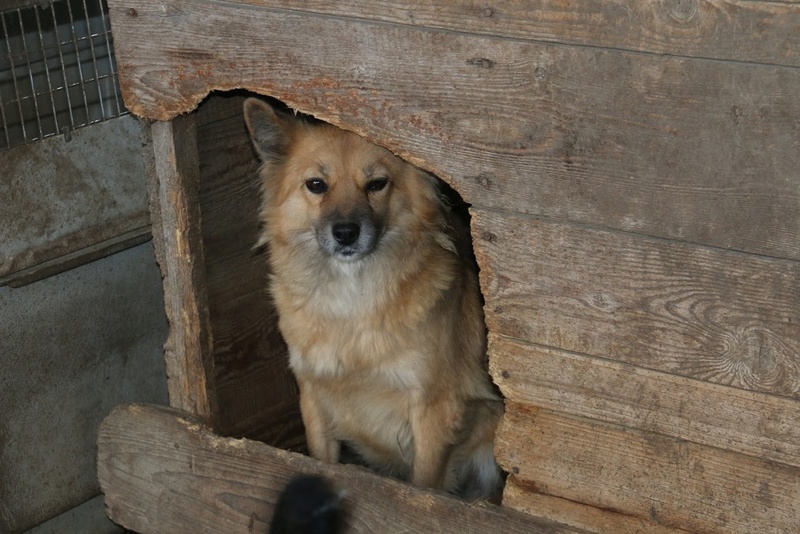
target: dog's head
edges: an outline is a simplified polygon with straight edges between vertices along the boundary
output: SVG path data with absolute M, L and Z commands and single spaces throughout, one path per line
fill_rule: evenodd
M 371 143 L 355 134 L 324 123 L 320 123 L 278 111 L 260 99 L 250 98 L 244 104 L 244 116 L 257 153 L 264 164 L 261 171 L 264 191 L 262 217 L 265 227 L 262 242 L 279 242 L 298 248 L 313 247 L 328 257 L 344 262 L 358 261 L 381 247 L 390 247 L 393 241 L 419 239 L 423 233 L 440 230 L 439 202 L 433 177 L 402 160 L 387 150 Z

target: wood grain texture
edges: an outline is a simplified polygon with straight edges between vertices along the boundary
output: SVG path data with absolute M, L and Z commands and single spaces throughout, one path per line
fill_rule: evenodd
M 800 398 L 800 263 L 737 253 L 491 211 L 475 210 L 473 220 L 476 253 L 482 269 L 482 290 L 487 302 L 485 319 L 491 331 L 536 344 L 599 357 L 687 377 L 748 390 Z
M 670 528 L 648 520 L 622 514 L 609 510 L 601 509 L 585 505 L 572 501 L 538 493 L 518 483 L 514 475 L 510 475 L 507 479 L 503 495 L 503 506 L 515 509 L 539 517 L 543 517 L 564 524 L 598 534 L 618 533 L 631 534 L 680 534 L 688 532 L 681 529 Z
M 755 393 L 666 374 L 606 360 L 535 346 L 490 333 L 490 365 L 493 378 L 508 401 L 526 404 L 678 438 L 800 467 L 800 402 L 770 395 Z
M 198 0 L 154 2 L 111 0 L 111 11 L 122 90 L 128 107 L 137 114 L 163 120 L 192 109 L 211 90 L 242 88 L 278 97 L 296 108 L 360 133 L 450 181 L 468 201 L 483 206 L 567 219 L 656 236 L 786 258 L 800 258 L 800 192 L 795 179 L 800 168 L 800 73 L 798 69 L 648 55 L 614 50 L 544 44 L 373 22 Z
M 156 122 L 151 125 L 150 135 L 152 155 L 145 168 L 153 172 L 148 178 L 148 193 L 151 198 L 151 205 L 159 205 L 153 220 L 154 243 L 163 278 L 165 308 L 171 332 L 165 344 L 165 354 L 170 404 L 175 407 L 198 415 L 213 423 L 216 415 L 216 402 L 213 383 L 213 345 L 206 291 L 203 245 L 199 222 L 201 218 L 198 198 L 199 174 L 195 124 L 193 115 L 187 115 L 168 122 Z
M 293 475 L 315 473 L 328 477 L 345 495 L 347 518 L 346 533 L 385 532 L 463 534 L 492 532 L 513 533 L 578 533 L 584 531 L 492 505 L 469 504 L 449 496 L 379 477 L 359 467 L 324 464 L 307 457 L 273 448 L 258 442 L 221 438 L 187 415 L 164 407 L 131 405 L 117 407 L 101 425 L 98 437 L 98 476 L 105 498 L 109 517 L 125 527 L 144 534 L 167 532 L 179 534 L 266 532 L 278 494 Z
M 277 327 L 277 315 L 267 290 L 268 278 L 265 250 L 255 250 L 259 228 L 257 215 L 260 204 L 258 165 L 246 129 L 242 113 L 243 97 L 214 97 L 201 105 L 196 114 L 200 177 L 199 195 L 208 305 L 213 336 L 214 378 L 219 411 L 218 430 L 221 434 L 269 440 L 270 445 L 297 448 L 305 442 L 302 422 L 284 416 L 280 410 L 299 418 L 297 386 L 288 368 L 286 348 Z M 279 437 L 283 442 L 271 441 Z
M 542 410 L 533 410 L 522 405 L 507 403 L 505 416 L 498 434 L 496 449 L 501 466 L 513 473 L 519 483 L 540 493 L 653 521 L 665 526 L 680 528 L 694 532 L 721 533 L 776 533 L 796 532 L 800 526 L 800 473 L 798 469 L 676 439 Z
M 480 34 L 500 36 L 518 39 L 622 49 L 661 54 L 800 66 L 800 6 L 786 3 L 754 1 L 702 0 L 679 1 L 601 0 L 566 2 L 555 0 L 518 0 L 498 2 L 444 2 L 433 0 L 376 1 L 350 0 L 335 2 L 296 0 L 238 0 L 242 3 L 264 6 L 278 6 L 287 9 Z

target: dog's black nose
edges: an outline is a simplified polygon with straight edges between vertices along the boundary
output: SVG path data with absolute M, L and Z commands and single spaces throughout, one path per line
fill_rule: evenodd
M 333 236 L 337 243 L 344 246 L 351 245 L 358 239 L 360 231 L 359 225 L 355 223 L 338 223 L 333 225 L 332 232 Z

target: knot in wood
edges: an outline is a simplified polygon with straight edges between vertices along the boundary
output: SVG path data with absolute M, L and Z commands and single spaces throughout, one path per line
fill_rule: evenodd
M 698 12 L 698 5 L 697 0 L 662 0 L 661 5 L 662 8 L 669 17 L 673 20 L 680 23 L 685 23 L 690 21 L 695 18 Z

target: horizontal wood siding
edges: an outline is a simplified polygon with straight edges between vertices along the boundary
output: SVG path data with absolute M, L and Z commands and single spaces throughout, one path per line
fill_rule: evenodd
M 125 102 L 135 113 L 163 121 L 195 107 L 209 90 L 243 88 L 278 97 L 293 106 L 361 133 L 449 179 L 468 200 L 483 206 L 543 215 L 663 237 L 787 258 L 800 258 L 800 196 L 795 179 L 800 163 L 800 138 L 798 132 L 800 69 L 670 57 L 594 48 L 561 46 L 274 10 L 238 7 L 234 4 L 188 0 L 156 4 L 140 0 L 110 3 Z
M 723 533 L 795 533 L 800 525 L 800 469 L 656 434 L 531 408 L 511 403 L 507 408 L 496 446 L 503 466 L 521 483 L 541 493 L 652 520 L 666 526 L 678 526 L 694 532 Z
M 349 0 L 336 2 L 296 0 L 241 0 L 255 6 L 279 6 L 287 9 L 494 36 L 500 36 L 517 39 L 621 49 L 662 54 L 800 66 L 800 6 L 789 3 L 746 0 L 640 1 L 634 0 L 585 0 L 578 2 L 565 2 L 557 0 L 505 0 L 501 2 L 439 2 L 431 0 Z
M 508 477 L 503 497 L 503 505 L 541 517 L 548 518 L 597 534 L 621 533 L 628 534 L 682 534 L 688 532 L 681 529 L 667 527 L 646 519 L 643 519 L 606 509 L 602 509 L 572 501 L 539 493 L 534 490 L 519 483 L 516 476 L 512 474 Z
M 797 398 L 800 388 L 800 264 L 590 228 L 490 211 L 476 211 L 473 224 L 476 252 L 483 269 L 482 288 L 487 301 L 486 314 L 489 330 L 543 345 L 601 357 L 725 385 Z
M 538 346 L 491 334 L 490 347 L 492 376 L 506 398 L 570 414 L 646 430 L 800 467 L 800 403 L 793 400 L 717 385 L 602 359 Z

